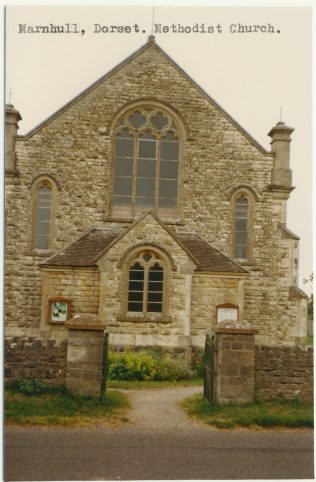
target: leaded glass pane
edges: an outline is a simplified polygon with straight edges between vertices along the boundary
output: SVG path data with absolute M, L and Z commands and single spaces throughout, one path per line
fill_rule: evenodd
M 159 193 L 160 197 L 171 197 L 173 198 L 177 196 L 177 180 L 170 180 L 160 179 L 159 188 Z
M 128 122 L 134 127 L 138 129 L 139 128 L 144 124 L 146 120 L 144 116 L 139 112 L 134 112 L 133 114 L 128 117 Z
M 175 198 L 159 198 L 159 207 L 164 208 L 175 208 L 177 205 L 177 199 Z
M 154 207 L 155 203 L 155 201 L 154 197 L 141 197 L 137 196 L 136 199 L 136 205 L 139 206 L 145 207 L 149 208 Z
M 158 302 L 162 303 L 162 299 L 163 297 L 162 292 L 148 292 L 148 302 Z
M 128 302 L 128 311 L 133 312 L 143 312 L 143 303 L 135 302 Z
M 38 219 L 39 222 L 43 222 L 47 221 L 48 222 L 50 218 L 50 206 L 51 205 L 43 207 L 39 206 L 37 211 Z M 40 203 L 40 200 L 39 201 Z
M 157 292 L 164 290 L 163 289 L 163 282 L 150 281 L 148 284 L 148 291 Z
M 235 237 L 237 245 L 246 245 L 247 243 L 247 232 L 245 231 L 236 231 L 236 235 Z
M 247 256 L 247 247 L 245 246 L 236 246 L 235 252 L 235 256 L 236 258 L 245 259 Z
M 118 196 L 114 195 L 113 198 L 113 204 L 119 206 L 127 205 L 131 205 L 131 200 L 132 200 L 131 196 Z
M 138 291 L 143 291 L 144 287 L 144 282 L 142 281 L 138 281 L 130 280 L 129 283 L 129 290 Z
M 48 249 L 48 243 L 49 239 L 48 236 L 44 236 L 38 235 L 37 236 L 36 248 L 41 249 Z
M 163 114 L 159 112 L 151 119 L 152 124 L 160 131 L 161 130 L 168 124 L 168 120 Z
M 127 176 L 132 177 L 133 173 L 133 159 L 123 158 L 124 159 L 118 158 L 115 161 L 115 167 L 114 172 L 115 176 Z
M 161 141 L 160 156 L 162 160 L 178 160 L 179 154 L 179 143 L 177 142 L 171 142 L 163 140 Z
M 154 159 L 139 159 L 138 162 L 137 171 L 137 175 L 138 177 L 142 177 L 155 178 L 156 170 L 156 160 Z
M 155 190 L 155 179 L 145 178 L 139 178 L 141 179 L 137 179 L 136 190 L 137 196 L 145 196 L 149 197 L 154 196 Z
M 236 232 L 241 231 L 246 232 L 247 230 L 247 217 L 243 218 L 236 218 L 236 222 L 235 226 L 236 228 Z
M 133 158 L 134 152 L 134 140 L 132 139 L 124 139 L 118 138 L 116 141 L 116 149 L 115 154 L 116 152 L 116 157 L 123 157 Z
M 124 177 L 118 177 L 114 179 L 114 194 L 117 195 L 130 195 L 132 192 L 132 178 Z
M 178 162 L 176 161 L 161 161 L 160 164 L 160 178 L 169 179 L 178 179 Z
M 153 267 L 150 268 L 149 273 L 149 281 L 161 281 L 163 278 L 163 268 L 157 263 L 155 263 Z
M 144 268 L 139 264 L 141 263 L 136 263 L 131 267 L 130 272 L 130 277 L 129 275 L 130 280 L 143 280 L 144 278 Z
M 162 312 L 162 303 L 148 303 L 147 307 L 147 311 L 150 312 Z
M 148 159 L 155 159 L 156 157 L 156 140 L 148 140 L 141 138 L 139 141 L 139 158 Z
M 129 301 L 143 301 L 143 292 L 141 291 L 130 291 L 129 294 Z

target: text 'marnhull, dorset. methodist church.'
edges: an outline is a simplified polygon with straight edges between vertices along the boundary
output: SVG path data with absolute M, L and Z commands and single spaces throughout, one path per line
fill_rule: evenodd
M 205 335 L 213 333 L 218 322 L 224 319 L 247 321 L 258 331 L 257 343 L 269 345 L 305 344 L 306 335 L 306 296 L 298 287 L 298 237 L 286 227 L 286 205 L 293 187 L 289 162 L 292 128 L 279 121 L 270 131 L 271 152 L 264 149 L 204 91 L 149 37 L 147 43 L 57 112 L 24 136 L 16 135 L 21 114 L 10 104 L 6 111 L 6 336 L 53 338 L 59 343 L 68 336 L 64 323 L 77 314 L 94 314 L 107 325 L 111 345 L 123 347 L 158 347 L 187 353 L 204 345 Z

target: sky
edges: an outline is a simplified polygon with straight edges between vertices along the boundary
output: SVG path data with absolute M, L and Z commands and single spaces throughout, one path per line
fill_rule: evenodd
M 63 1 L 63 5 L 7 5 L 5 17 L 5 86 L 6 102 L 10 101 L 21 112 L 19 135 L 28 132 L 145 43 L 152 32 L 155 36 L 156 42 L 219 104 L 266 149 L 270 151 L 270 138 L 267 134 L 280 119 L 295 129 L 291 145 L 291 164 L 294 189 L 288 202 L 287 227 L 300 236 L 300 287 L 309 290 L 301 281 L 312 273 L 312 36 L 311 7 L 283 6 L 279 7 L 235 6 L 217 7 L 208 5 L 194 6 L 189 4 L 172 6 L 159 4 L 144 6 L 121 5 L 117 6 L 103 5 L 88 6 Z M 67 26 L 80 32 L 63 34 L 23 33 L 24 28 L 51 25 Z M 252 32 L 240 32 L 245 26 L 252 27 Z M 114 27 L 128 28 L 120 34 Z

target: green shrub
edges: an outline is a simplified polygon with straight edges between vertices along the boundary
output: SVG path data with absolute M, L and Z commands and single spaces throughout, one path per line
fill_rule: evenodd
M 204 378 L 205 366 L 205 351 L 203 350 L 199 350 L 198 352 L 194 352 L 192 356 L 192 361 L 191 366 L 192 364 L 192 368 L 195 372 L 195 375 L 200 378 Z
M 176 360 L 169 357 L 162 357 L 155 353 L 148 353 L 144 351 L 138 352 L 130 352 L 116 353 L 110 352 L 108 359 L 108 378 L 114 380 L 127 380 L 150 381 L 168 381 L 192 379 L 194 375 L 185 360 Z
M 15 388 L 22 393 L 28 395 L 40 394 L 46 391 L 47 390 L 47 386 L 40 380 L 36 379 L 17 379 L 14 385 Z

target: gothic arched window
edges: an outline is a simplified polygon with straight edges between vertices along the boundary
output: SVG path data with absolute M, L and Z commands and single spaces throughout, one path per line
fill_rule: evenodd
M 140 312 L 144 314 L 151 313 L 163 313 L 164 293 L 164 268 L 162 262 L 157 258 L 153 252 L 148 251 L 144 251 L 132 262 L 128 272 L 128 301 L 127 312 Z
M 48 250 L 52 248 L 52 245 L 55 234 L 55 220 L 56 186 L 54 182 L 48 177 L 42 176 L 37 179 L 32 188 L 33 192 L 32 194 L 33 204 L 33 248 L 40 250 Z
M 248 257 L 248 200 L 245 196 L 241 196 L 237 198 L 235 206 L 235 224 L 234 257 L 243 259 Z
M 241 187 L 235 191 L 232 197 L 232 254 L 234 258 L 243 259 L 247 259 L 251 257 L 253 244 L 253 222 L 255 202 L 257 198 L 255 193 L 249 188 Z
M 115 133 L 114 160 L 114 174 L 112 206 L 114 214 L 126 214 L 133 215 L 140 212 L 151 209 L 157 213 L 164 215 L 173 215 L 177 213 L 178 199 L 179 151 L 180 145 L 178 131 L 173 118 L 167 113 L 157 109 L 138 108 L 123 115 L 118 121 Z

